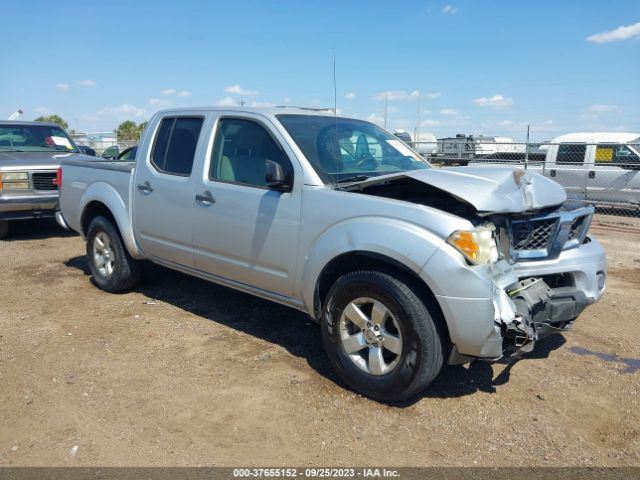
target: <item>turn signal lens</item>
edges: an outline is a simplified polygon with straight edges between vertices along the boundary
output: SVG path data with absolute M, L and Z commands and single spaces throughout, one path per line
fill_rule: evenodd
M 492 263 L 498 261 L 498 252 L 496 242 L 494 237 L 495 227 L 492 223 L 486 223 L 479 226 L 474 230 L 466 231 L 457 231 L 451 234 L 447 241 L 451 245 L 463 254 L 467 260 L 476 265 Z

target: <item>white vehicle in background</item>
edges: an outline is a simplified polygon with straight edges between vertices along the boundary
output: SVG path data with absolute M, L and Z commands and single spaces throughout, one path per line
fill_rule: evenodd
M 601 132 L 575 133 L 556 137 L 550 142 L 543 167 L 543 173 L 564 186 L 569 198 L 584 200 L 591 202 L 616 206 L 633 206 L 640 207 L 640 133 Z
M 515 143 L 513 139 L 509 137 L 457 134 L 455 137 L 442 138 L 437 140 L 437 155 L 445 158 L 445 164 L 453 163 L 447 161 L 447 158 L 454 159 L 458 163 L 463 159 L 469 159 L 501 153 L 516 154 L 525 153 L 526 145 L 521 143 Z

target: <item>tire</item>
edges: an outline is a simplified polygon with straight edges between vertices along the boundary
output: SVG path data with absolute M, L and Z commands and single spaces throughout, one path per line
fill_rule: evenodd
M 6 220 L 0 220 L 0 239 L 7 237 L 9 229 L 9 222 Z
M 110 292 L 117 292 L 130 289 L 139 282 L 141 267 L 140 262 L 132 258 L 124 246 L 119 232 L 110 220 L 102 216 L 97 216 L 91 222 L 87 231 L 86 253 L 87 259 L 94 283 L 101 289 Z
M 344 275 L 335 282 L 328 294 L 323 308 L 322 329 L 323 341 L 332 366 L 340 377 L 353 389 L 371 398 L 388 403 L 394 403 L 409 399 L 427 387 L 437 376 L 443 365 L 443 344 L 446 334 L 439 326 L 440 318 L 438 311 L 417 295 L 410 278 L 404 281 L 389 274 L 377 271 L 359 271 Z

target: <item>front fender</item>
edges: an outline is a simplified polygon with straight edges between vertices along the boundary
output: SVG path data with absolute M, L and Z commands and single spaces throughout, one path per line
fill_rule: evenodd
M 304 259 L 301 277 L 300 292 L 307 312 L 314 314 L 314 297 L 317 280 L 327 264 L 336 257 L 351 252 L 365 252 L 374 253 L 395 260 L 418 274 L 431 257 L 439 248 L 445 240 L 425 229 L 413 224 L 393 218 L 377 217 L 361 217 L 340 222 L 322 233 L 312 244 Z
M 113 216 L 128 251 L 133 258 L 140 259 L 144 258 L 135 241 L 131 225 L 128 207 L 124 200 L 115 188 L 108 184 L 103 182 L 97 182 L 90 185 L 84 192 L 81 198 L 79 211 L 80 213 L 77 224 L 81 226 L 81 221 L 87 206 L 92 202 L 96 201 L 105 205 L 109 210 Z

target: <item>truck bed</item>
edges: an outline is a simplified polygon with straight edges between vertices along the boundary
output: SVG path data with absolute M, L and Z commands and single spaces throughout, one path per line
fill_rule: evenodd
M 63 175 L 64 194 L 60 198 L 60 209 L 68 226 L 74 230 L 82 232 L 82 220 L 80 216 L 84 209 L 85 199 L 90 197 L 95 198 L 97 193 L 98 198 L 108 197 L 112 204 L 118 206 L 123 214 L 120 220 L 129 223 L 128 215 L 129 211 L 131 180 L 136 162 L 112 161 L 103 161 L 63 160 L 61 164 Z

